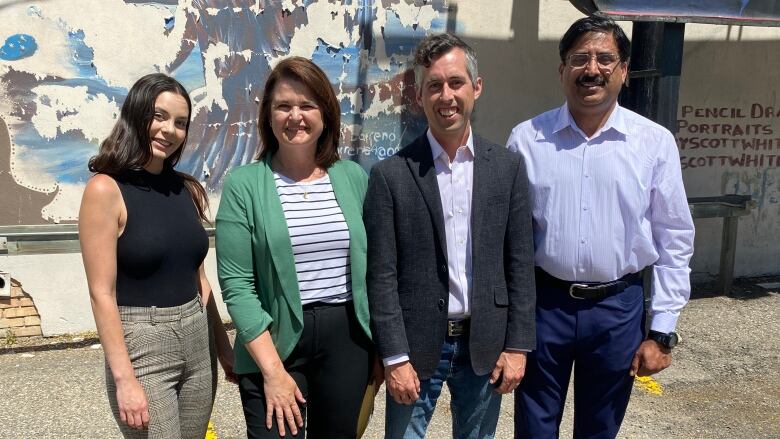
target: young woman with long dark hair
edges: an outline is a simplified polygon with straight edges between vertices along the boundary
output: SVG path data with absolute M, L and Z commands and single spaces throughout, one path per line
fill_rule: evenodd
M 187 92 L 175 79 L 163 74 L 150 74 L 139 79 L 130 89 L 113 130 L 101 144 L 98 154 L 89 160 L 89 170 L 95 173 L 86 186 L 79 215 L 79 235 L 95 321 L 105 354 L 106 383 L 110 405 L 124 437 L 163 438 L 204 438 L 216 390 L 216 358 L 220 362 L 228 378 L 232 378 L 233 353 L 202 265 L 208 250 L 208 238 L 201 222 L 206 220 L 207 202 L 206 191 L 195 178 L 173 169 L 182 155 L 190 120 L 191 102 Z

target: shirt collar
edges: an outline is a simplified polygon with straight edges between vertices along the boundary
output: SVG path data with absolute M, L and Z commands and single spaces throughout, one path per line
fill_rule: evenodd
M 449 157 L 446 152 L 438 141 L 436 140 L 431 131 L 429 127 L 426 133 L 426 135 L 429 142 L 434 162 L 440 159 L 443 153 L 443 158 L 448 165 L 450 161 Z M 471 154 L 474 158 L 473 132 L 469 126 L 469 134 L 465 145 Z
M 612 129 L 624 135 L 628 134 L 627 127 L 624 115 L 625 110 L 620 105 L 616 103 L 613 110 L 605 124 L 593 137 L 595 137 L 599 134 Z M 557 133 L 567 127 L 570 127 L 587 138 L 576 124 L 568 108 L 568 104 L 564 103 L 559 109 L 555 123 L 553 133 Z

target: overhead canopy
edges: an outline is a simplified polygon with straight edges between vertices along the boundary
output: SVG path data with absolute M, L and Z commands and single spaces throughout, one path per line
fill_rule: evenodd
M 699 23 L 743 25 L 760 26 L 780 26 L 780 0 L 569 0 L 573 5 L 585 14 L 608 17 L 616 20 L 639 21 L 688 22 Z

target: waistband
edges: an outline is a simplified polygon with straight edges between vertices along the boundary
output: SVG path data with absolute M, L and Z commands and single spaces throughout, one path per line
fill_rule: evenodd
M 201 311 L 203 307 L 199 296 L 197 296 L 189 302 L 182 305 L 170 307 L 158 307 L 154 306 L 148 307 L 118 306 L 121 321 L 160 323 L 177 321 Z
M 302 305 L 302 310 L 307 311 L 317 309 L 324 309 L 351 306 L 354 302 L 350 299 L 343 302 L 325 303 L 327 302 L 314 302 Z
M 609 282 L 592 282 L 568 281 L 557 278 L 551 275 L 539 267 L 535 267 L 535 271 L 537 280 L 567 291 L 572 298 L 577 299 L 583 299 L 598 300 L 611 295 L 619 293 L 629 287 L 642 281 L 642 271 L 627 274 L 620 278 Z

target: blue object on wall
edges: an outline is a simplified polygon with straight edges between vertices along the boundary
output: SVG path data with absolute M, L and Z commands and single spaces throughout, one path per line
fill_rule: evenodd
M 14 61 L 32 56 L 38 48 L 36 41 L 32 36 L 24 34 L 15 34 L 8 37 L 2 47 L 0 47 L 0 59 L 8 61 Z

